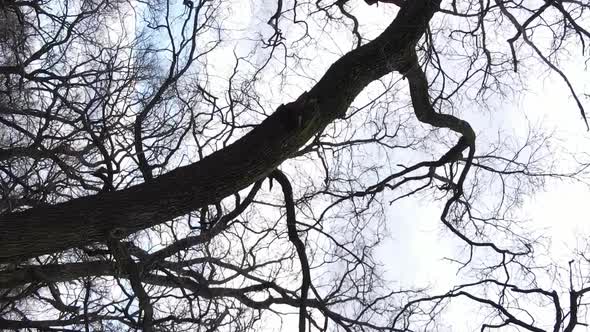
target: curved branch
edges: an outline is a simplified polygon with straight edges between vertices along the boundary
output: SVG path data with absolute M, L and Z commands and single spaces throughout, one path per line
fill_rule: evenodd
M 143 331 L 149 332 L 153 331 L 153 307 L 150 301 L 150 297 L 145 290 L 142 284 L 142 274 L 140 266 L 133 261 L 125 245 L 123 245 L 117 238 L 111 238 L 109 241 L 109 249 L 115 258 L 118 265 L 121 270 L 128 275 L 129 281 L 134 292 L 138 299 L 140 308 L 144 313 L 142 324 Z
M 281 185 L 284 197 L 286 209 L 286 217 L 287 221 L 288 237 L 295 247 L 300 261 L 302 273 L 301 298 L 299 318 L 299 332 L 305 332 L 306 312 L 306 305 L 308 293 L 311 284 L 310 267 L 307 257 L 304 244 L 298 236 L 297 232 L 296 223 L 295 205 L 294 203 L 292 186 L 284 173 L 279 170 L 275 170 L 269 175 L 273 178 Z

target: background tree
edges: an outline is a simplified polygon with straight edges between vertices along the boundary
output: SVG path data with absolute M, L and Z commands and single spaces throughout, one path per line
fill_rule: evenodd
M 296 313 L 298 330 L 391 331 L 433 330 L 440 326 L 446 306 L 461 298 L 479 306 L 479 330 L 508 327 L 533 331 L 572 331 L 586 321 L 584 295 L 588 292 L 586 250 L 567 266 L 539 265 L 544 241 L 517 219 L 524 196 L 544 186 L 548 178 L 583 180 L 586 163 L 578 155 L 560 169 L 553 161 L 555 144 L 544 130 L 531 130 L 514 137 L 474 128 L 475 108 L 493 109 L 495 102 L 514 98 L 542 68 L 562 81 L 585 120 L 584 93 L 559 65 L 575 51 L 588 58 L 588 3 L 583 1 L 450 1 L 420 0 L 370 7 L 359 1 L 284 1 L 250 4 L 237 1 L 30 1 L 1 1 L 2 38 L 0 72 L 0 264 L 0 328 L 50 330 L 241 331 L 268 328 Z M 439 294 L 420 288 L 400 288 L 387 279 L 375 253 L 388 227 L 387 205 L 415 196 L 440 207 L 442 225 L 468 253 L 454 258 L 467 281 Z M 371 8 L 372 20 L 362 13 Z

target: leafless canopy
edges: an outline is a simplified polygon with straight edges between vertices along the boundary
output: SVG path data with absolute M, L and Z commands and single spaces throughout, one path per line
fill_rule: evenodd
M 256 331 L 265 330 L 334 331 L 431 331 L 448 327 L 447 309 L 458 302 L 475 311 L 471 327 L 483 331 L 508 327 L 524 331 L 572 331 L 586 323 L 589 249 L 581 248 L 570 265 L 542 263 L 544 239 L 521 224 L 518 213 L 524 197 L 543 187 L 549 179 L 584 180 L 586 163 L 578 157 L 560 169 L 554 162 L 555 142 L 541 127 L 512 135 L 493 132 L 468 120 L 484 113 L 493 117 L 497 104 L 512 102 L 540 76 L 556 78 L 574 107 L 558 111 L 568 118 L 580 113 L 585 124 L 588 93 L 577 75 L 568 75 L 575 63 L 580 73 L 590 57 L 590 3 L 586 0 L 425 0 L 387 1 L 371 6 L 360 0 L 223 1 L 219 0 L 0 0 L 0 329 L 55 331 Z M 412 210 L 399 212 L 409 200 L 439 210 L 441 232 L 464 250 L 448 260 L 461 274 L 460 282 L 444 290 L 404 285 L 388 278 L 379 254 L 392 223 L 391 209 L 411 217 Z M 389 255 L 417 255 L 410 252 Z

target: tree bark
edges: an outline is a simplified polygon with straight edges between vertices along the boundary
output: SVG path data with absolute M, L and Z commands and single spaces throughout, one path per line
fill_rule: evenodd
M 21 212 L 0 216 L 0 263 L 49 254 L 95 242 L 105 241 L 112 230 L 129 234 L 167 221 L 209 204 L 213 204 L 263 178 L 300 148 L 326 126 L 344 113 L 359 93 L 371 82 L 393 71 L 406 72 L 409 58 L 433 15 L 439 8 L 440 0 L 410 0 L 400 11 L 390 26 L 376 39 L 348 53 L 335 62 L 316 85 L 296 101 L 281 107 L 254 129 L 233 144 L 208 156 L 199 162 L 179 168 L 150 181 L 123 190 L 84 197 L 47 207 L 34 208 Z M 297 124 L 289 123 L 297 118 Z

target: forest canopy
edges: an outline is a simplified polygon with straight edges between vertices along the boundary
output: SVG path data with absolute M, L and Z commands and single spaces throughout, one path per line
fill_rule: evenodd
M 587 184 L 590 152 L 566 146 L 548 127 L 529 124 L 516 130 L 496 129 L 501 119 L 515 120 L 506 110 L 519 110 L 520 100 L 543 81 L 559 86 L 551 97 L 567 105 L 553 111 L 564 119 L 576 119 L 580 137 L 588 127 L 586 111 L 590 97 L 588 77 L 590 4 L 587 0 L 369 0 L 269 1 L 173 0 L 0 0 L 0 329 L 54 331 L 450 331 L 454 305 L 469 313 L 472 330 L 569 331 L 586 327 L 590 247 L 580 246 L 569 261 L 552 261 L 548 235 L 532 227 L 523 209 L 524 202 L 553 181 Z M 440 235 L 453 241 L 456 251 L 445 259 L 461 278 L 441 291 L 421 284 L 407 285 L 387 277 L 388 266 L 396 255 L 408 255 L 417 261 L 437 244 L 414 244 L 422 250 L 379 254 L 397 222 L 392 213 L 410 219 L 419 213 L 404 203 L 410 201 L 436 211 Z

